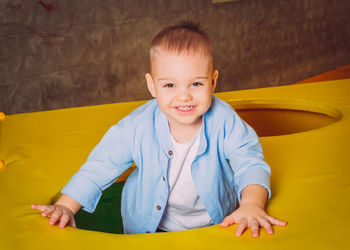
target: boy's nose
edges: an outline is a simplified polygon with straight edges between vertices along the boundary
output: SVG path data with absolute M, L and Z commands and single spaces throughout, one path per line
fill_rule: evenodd
M 178 95 L 178 100 L 184 102 L 192 100 L 192 96 L 189 90 L 182 90 Z

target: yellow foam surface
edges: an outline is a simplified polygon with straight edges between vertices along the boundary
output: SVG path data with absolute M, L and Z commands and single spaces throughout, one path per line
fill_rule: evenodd
M 229 102 L 256 125 L 261 138 L 265 156 L 272 169 L 272 199 L 268 202 L 267 211 L 273 216 L 288 221 L 288 227 L 275 227 L 275 235 L 269 236 L 263 229 L 259 239 L 252 238 L 249 231 L 241 237 L 236 237 L 234 233 L 236 226 L 221 229 L 219 225 L 181 232 L 134 235 L 121 235 L 96 232 L 72 228 L 61 229 L 49 225 L 47 219 L 43 219 L 40 214 L 30 208 L 30 203 L 49 204 L 84 162 L 92 148 L 96 145 L 108 128 L 144 102 L 136 102 L 102 105 L 23 114 L 9 115 L 0 122 L 0 159 L 3 163 L 0 169 L 0 249 L 164 249 L 285 249 L 349 249 L 350 217 L 350 97 L 350 80 L 343 80 L 221 93 L 216 94 L 221 98 Z M 262 120 L 269 114 L 269 119 Z

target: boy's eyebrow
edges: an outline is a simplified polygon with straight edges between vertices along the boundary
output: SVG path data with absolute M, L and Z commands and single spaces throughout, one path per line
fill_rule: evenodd
M 172 80 L 174 79 L 166 78 L 158 78 L 158 81 L 168 80 Z M 209 78 L 207 77 L 196 77 L 192 79 L 202 79 L 206 80 Z
M 208 79 L 208 77 L 196 77 L 193 79 Z
M 158 78 L 158 81 L 166 80 L 170 80 L 170 78 Z

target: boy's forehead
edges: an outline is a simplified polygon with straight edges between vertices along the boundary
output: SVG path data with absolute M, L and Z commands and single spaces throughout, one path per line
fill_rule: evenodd
M 192 50 L 188 50 L 179 52 L 175 51 L 172 51 L 161 48 L 157 48 L 152 51 L 151 52 L 151 72 L 154 73 L 154 70 L 160 68 L 156 66 L 167 66 L 162 64 L 167 62 L 176 63 L 181 63 L 182 60 L 196 59 L 201 62 L 202 65 L 211 68 L 208 70 L 212 70 L 213 66 L 212 63 L 212 59 L 208 54 L 203 52 L 204 51 L 196 50 L 198 51 Z
M 180 51 L 170 50 L 160 47 L 154 47 L 156 48 L 152 48 L 150 53 L 151 55 L 151 60 L 154 60 L 152 59 L 162 57 L 169 56 L 181 56 L 181 55 L 198 57 L 207 58 L 209 61 L 210 59 L 210 55 L 203 49 L 198 48 L 194 49 L 194 48 L 185 49 Z

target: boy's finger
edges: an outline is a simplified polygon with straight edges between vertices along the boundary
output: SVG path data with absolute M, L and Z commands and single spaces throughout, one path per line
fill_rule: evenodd
M 248 225 L 247 221 L 244 219 L 242 219 L 238 224 L 238 225 L 236 229 L 236 236 L 241 236 L 247 227 Z
M 76 224 L 74 219 L 75 218 L 71 219 L 70 224 L 70 226 L 74 227 L 75 228 L 76 228 Z
M 279 220 L 274 218 L 270 216 L 267 217 L 267 218 L 270 223 L 274 225 L 282 226 L 286 226 L 287 224 L 287 222 L 285 221 Z
M 259 218 L 258 219 L 258 220 L 261 226 L 264 227 L 268 234 L 273 234 L 274 232 L 272 226 L 268 220 L 262 217 L 261 217 Z
M 46 206 L 46 208 L 42 210 L 42 214 L 46 216 L 47 216 L 54 212 L 55 211 L 55 207 L 51 205 L 50 206 Z
M 235 223 L 234 218 L 232 216 L 228 216 L 224 218 L 224 219 L 220 224 L 220 226 L 225 227 L 229 226 Z
M 62 215 L 62 211 L 60 210 L 55 210 L 51 215 L 51 217 L 49 223 L 51 225 L 55 225 L 57 221 Z
M 63 228 L 66 227 L 67 223 L 68 225 L 69 220 L 69 216 L 68 216 L 64 214 L 61 216 L 61 218 L 59 224 L 59 228 Z
M 255 220 L 250 223 L 251 233 L 254 238 L 255 238 L 259 237 L 259 233 L 260 229 L 259 224 L 257 220 Z
M 46 209 L 47 206 L 45 205 L 41 205 L 33 204 L 32 203 L 31 208 L 34 209 L 41 211 L 41 212 L 45 209 Z

